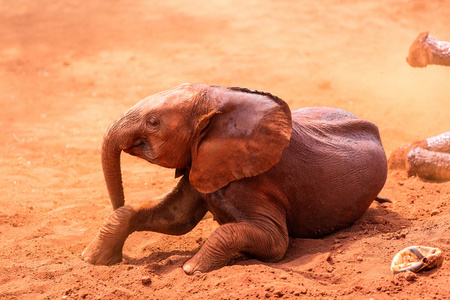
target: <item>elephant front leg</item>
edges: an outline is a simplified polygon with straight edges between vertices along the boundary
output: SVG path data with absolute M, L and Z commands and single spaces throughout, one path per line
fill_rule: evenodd
M 114 211 L 106 220 L 96 236 L 86 248 L 83 252 L 82 255 L 83 260 L 91 264 L 98 265 L 110 265 L 118 263 L 122 260 L 122 250 L 124 243 L 130 232 L 130 221 L 136 212 L 129 206 L 124 206 Z
M 188 232 L 194 228 L 207 212 L 207 208 L 205 203 L 198 193 L 189 183 L 187 178 L 182 178 L 176 188 L 171 192 L 159 199 L 150 201 L 141 205 L 127 206 L 121 207 L 114 211 L 106 221 L 95 238 L 82 253 L 83 260 L 89 263 L 97 265 L 109 265 L 117 263 L 122 260 L 122 250 L 125 240 L 132 232 L 139 231 L 150 231 L 173 235 L 180 235 Z
M 218 269 L 231 263 L 236 259 L 245 255 L 249 255 L 263 261 L 274 262 L 281 260 L 287 251 L 289 238 L 285 225 L 279 226 L 269 223 L 260 224 L 248 222 L 242 222 L 238 223 L 231 223 L 223 225 L 214 231 L 196 255 L 183 265 L 183 270 L 188 274 L 203 273 Z

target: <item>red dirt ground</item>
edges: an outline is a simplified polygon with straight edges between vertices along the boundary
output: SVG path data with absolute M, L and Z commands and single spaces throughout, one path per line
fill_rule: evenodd
M 450 68 L 431 66 L 424 69 L 412 69 L 405 61 L 409 46 L 419 32 L 426 31 L 438 39 L 449 40 L 450 3 L 446 1 L 393 0 L 275 1 L 179 1 L 108 1 L 2 0 L 0 4 L 0 163 L 1 179 L 0 184 L 0 298 L 11 299 L 249 299 L 306 297 L 329 299 L 448 299 L 450 294 L 450 183 L 434 183 L 406 177 L 403 172 L 390 172 L 386 185 L 380 195 L 392 199 L 392 204 L 373 204 L 363 218 L 347 229 L 321 239 L 292 239 L 285 259 L 277 264 L 249 260 L 206 274 L 186 276 L 181 269 L 182 264 L 195 253 L 217 224 L 207 217 L 190 233 L 180 237 L 149 233 L 134 233 L 125 244 L 123 263 L 110 267 L 94 266 L 81 262 L 80 255 L 111 210 L 100 165 L 100 149 L 103 133 L 112 121 L 141 98 L 184 82 L 198 82 L 228 86 L 239 86 L 268 91 L 287 101 L 292 108 L 319 105 L 340 107 L 376 123 L 379 127 L 387 154 L 402 145 L 447 131 L 450 127 Z M 127 203 L 141 201 L 169 191 L 175 182 L 174 172 L 124 155 L 123 166 Z M 415 280 L 407 281 L 403 275 L 392 275 L 389 269 L 393 255 L 405 247 L 417 244 L 439 247 L 447 258 L 442 267 L 419 273 Z M 151 282 L 141 283 L 145 276 Z

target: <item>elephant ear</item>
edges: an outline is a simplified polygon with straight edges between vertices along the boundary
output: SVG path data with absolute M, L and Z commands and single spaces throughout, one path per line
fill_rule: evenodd
M 201 117 L 198 123 L 192 149 L 192 160 L 189 178 L 192 185 L 199 191 L 203 193 L 211 193 L 225 186 L 230 182 L 244 178 L 258 175 L 266 171 L 276 164 L 280 159 L 284 148 L 289 145 L 292 127 L 291 113 L 287 104 L 282 100 L 270 94 L 241 88 L 231 88 L 209 87 L 205 93 L 206 101 L 212 108 Z

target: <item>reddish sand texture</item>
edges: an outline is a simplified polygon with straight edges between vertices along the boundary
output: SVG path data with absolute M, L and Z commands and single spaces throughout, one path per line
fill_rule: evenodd
M 104 131 L 122 112 L 142 98 L 186 81 L 229 86 L 238 86 L 268 91 L 287 101 L 291 108 L 322 105 L 342 108 L 378 124 L 387 155 L 400 146 L 450 130 L 450 68 L 438 66 L 416 69 L 406 63 L 409 46 L 419 32 L 427 31 L 442 40 L 450 40 L 450 1 L 389 0 L 277 1 L 198 1 L 148 1 L 2 0 L 0 4 L 0 175 L 0 299 L 251 299 L 304 297 L 326 299 L 443 299 L 450 298 L 450 183 L 425 182 L 415 177 L 409 178 L 401 171 L 391 171 L 380 196 L 392 199 L 392 204 L 373 204 L 362 218 L 349 228 L 320 239 L 291 239 L 287 255 L 280 263 L 263 263 L 252 258 L 207 274 L 186 276 L 181 269 L 182 264 L 192 256 L 218 225 L 209 216 L 185 236 L 168 236 L 149 232 L 132 234 L 125 244 L 123 263 L 109 267 L 88 265 L 79 256 L 111 211 L 100 163 L 100 148 Z M 123 154 L 123 172 L 127 203 L 143 201 L 169 191 L 175 185 L 174 172 Z M 390 262 L 396 252 L 410 245 L 422 245 L 441 248 L 446 259 L 442 267 L 410 276 L 390 274 Z

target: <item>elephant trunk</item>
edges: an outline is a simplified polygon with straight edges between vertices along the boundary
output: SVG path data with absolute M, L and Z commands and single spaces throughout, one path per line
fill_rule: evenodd
M 102 166 L 105 180 L 108 191 L 112 205 L 114 210 L 124 205 L 124 193 L 122 179 L 120 160 L 120 157 L 122 150 L 117 143 L 113 133 L 111 133 L 112 129 L 110 128 L 106 134 L 103 142 L 102 151 L 101 158 L 102 156 Z
M 122 151 L 128 148 L 133 138 L 133 123 L 130 119 L 131 112 L 130 112 L 111 125 L 105 134 L 103 142 L 101 155 L 102 159 L 102 166 L 105 180 L 112 205 L 114 210 L 123 206 L 124 204 L 124 193 L 121 170 L 120 156 Z

